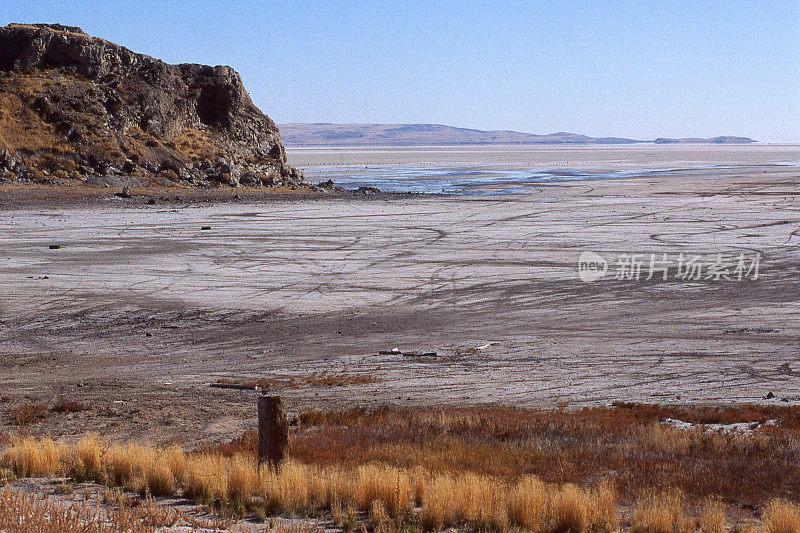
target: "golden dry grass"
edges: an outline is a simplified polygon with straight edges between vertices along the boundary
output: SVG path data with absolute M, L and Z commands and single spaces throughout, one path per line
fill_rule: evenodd
M 50 476 L 61 473 L 151 495 L 180 494 L 239 515 L 249 510 L 260 517 L 281 513 L 313 514 L 327 513 L 342 527 L 355 528 L 359 519 L 386 533 L 410 525 L 430 530 L 450 527 L 499 531 L 516 530 L 551 532 L 611 532 L 630 522 L 631 530 L 639 533 L 722 532 L 730 529 L 727 502 L 737 502 L 714 490 L 725 477 L 739 490 L 767 480 L 770 484 L 758 487 L 759 503 L 769 502 L 794 482 L 796 459 L 800 454 L 794 430 L 733 435 L 672 428 L 648 419 L 631 421 L 607 410 L 574 413 L 487 409 L 406 411 L 394 410 L 305 415 L 292 437 L 292 457 L 278 470 L 258 468 L 246 438 L 221 453 L 209 450 L 188 454 L 176 445 L 161 449 L 135 444 L 118 444 L 90 434 L 69 445 L 48 439 L 16 438 L 2 452 L 0 463 L 20 476 Z M 764 506 L 762 530 L 768 533 L 797 533 L 800 511 L 796 503 L 776 500 Z M 734 461 L 752 460 L 762 471 L 744 483 L 734 476 L 752 471 Z M 699 473 L 711 475 L 714 482 L 686 479 Z M 728 472 L 710 472 L 725 465 L 733 465 Z
M 18 477 L 39 477 L 52 476 L 63 470 L 63 459 L 67 451 L 66 446 L 49 438 L 39 440 L 27 439 L 16 439 L 11 446 L 5 450 L 2 457 L 2 464 L 11 469 Z
M 533 475 L 548 483 L 585 485 L 586 480 L 613 479 L 622 498 L 632 498 L 654 487 L 677 487 L 695 502 L 714 494 L 728 501 L 754 506 L 779 495 L 800 494 L 800 470 L 794 466 L 800 457 L 800 426 L 796 425 L 799 411 L 796 407 L 675 408 L 677 407 L 634 406 L 617 408 L 599 407 L 575 411 L 485 407 L 410 409 L 385 407 L 372 410 L 357 409 L 330 413 L 310 412 L 299 415 L 300 427 L 293 433 L 291 453 L 299 461 L 321 465 L 356 465 L 380 462 L 403 468 L 420 467 L 427 471 L 457 474 L 468 471 L 512 481 L 522 475 Z M 716 422 L 779 420 L 779 426 L 767 426 L 750 434 L 678 429 L 658 422 L 665 415 L 681 416 L 688 421 Z M 254 435 L 237 440 L 227 453 L 254 451 Z
M 705 502 L 701 510 L 699 523 L 701 533 L 726 533 L 729 529 L 729 525 L 725 510 L 724 504 L 717 499 L 712 499 Z
M 42 120 L 31 108 L 31 103 L 37 97 L 45 94 L 52 89 L 52 83 L 43 76 L 27 75 L 20 75 L 13 78 L 5 77 L 0 77 L 0 107 L 4 111 L 0 117 L 0 132 L 7 147 L 13 150 L 24 149 L 32 151 L 45 149 L 50 150 L 56 149 L 59 142 L 53 131 L 53 127 Z
M 684 497 L 679 491 L 674 490 L 670 492 L 648 495 L 639 502 L 637 506 L 634 520 L 633 533 L 690 533 L 694 532 L 693 524 L 684 516 Z
M 362 465 L 355 468 L 319 467 L 288 461 L 278 470 L 266 468 L 258 470 L 252 457 L 244 456 L 227 457 L 211 454 L 188 455 L 174 447 L 162 450 L 140 445 L 122 445 L 109 442 L 90 434 L 70 446 L 47 439 L 17 438 L 3 453 L 2 462 L 21 476 L 53 475 L 67 473 L 114 486 L 121 486 L 153 495 L 175 494 L 181 487 L 185 495 L 210 503 L 246 508 L 260 506 L 271 512 L 305 512 L 317 509 L 348 509 L 355 513 L 369 513 L 380 522 L 408 520 L 417 503 L 421 504 L 422 522 L 431 529 L 468 523 L 502 532 L 513 525 L 533 529 L 585 531 L 589 528 L 609 530 L 614 526 L 614 497 L 610 488 L 583 489 L 573 485 L 561 487 L 546 485 L 536 478 L 526 477 L 513 485 L 496 478 L 468 473 L 458 476 L 397 468 L 383 464 Z
M 370 508 L 369 519 L 374 528 L 379 528 L 389 523 L 390 519 L 385 507 L 380 501 L 373 501 Z
M 187 516 L 171 508 L 159 506 L 152 500 L 147 500 L 141 505 L 131 509 L 121 498 L 112 507 L 95 505 L 82 502 L 78 503 L 61 501 L 23 492 L 13 491 L 7 487 L 0 490 L 0 531 L 8 533 L 151 533 L 161 527 L 184 526 L 188 528 L 205 528 L 209 530 L 218 530 L 230 526 L 229 522 L 218 519 L 200 519 Z
M 523 529 L 535 531 L 541 530 L 544 524 L 547 507 L 547 487 L 542 481 L 535 477 L 529 476 L 519 481 L 509 492 L 509 500 L 508 511 L 510 521 Z
M 800 533 L 800 505 L 795 504 L 781 500 L 774 500 L 765 507 L 762 519 L 766 533 Z

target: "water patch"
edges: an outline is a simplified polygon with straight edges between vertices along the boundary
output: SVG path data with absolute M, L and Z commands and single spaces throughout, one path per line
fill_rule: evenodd
M 684 168 L 665 168 L 604 171 L 573 169 L 521 169 L 517 168 L 499 169 L 495 166 L 407 166 L 384 165 L 375 167 L 331 166 L 320 166 L 303 169 L 305 176 L 311 183 L 333 179 L 336 184 L 347 189 L 356 189 L 363 186 L 376 187 L 382 191 L 464 195 L 491 195 L 522 194 L 534 187 L 574 181 L 644 178 L 678 172 L 687 176 L 712 175 L 722 170 L 736 168 L 726 165 L 707 165 Z

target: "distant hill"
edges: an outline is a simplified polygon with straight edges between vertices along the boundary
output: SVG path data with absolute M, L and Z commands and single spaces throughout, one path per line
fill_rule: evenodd
M 585 135 L 563 132 L 542 135 L 525 133 L 507 130 L 496 130 L 488 131 L 435 124 L 368 124 L 290 123 L 279 125 L 282 142 L 288 146 L 337 146 L 382 145 L 400 146 L 407 145 L 468 145 L 491 144 L 629 144 L 647 142 L 639 140 L 616 137 L 590 137 Z M 754 142 L 753 140 L 741 137 L 717 137 L 713 139 L 659 139 L 654 142 L 712 142 L 716 143 L 737 142 Z
M 434 124 L 305 124 L 295 123 L 280 125 L 281 138 L 286 145 L 437 145 L 470 144 L 624 144 L 640 142 L 636 140 L 612 137 L 604 138 L 596 138 L 575 134 L 562 132 L 545 135 L 538 135 L 506 130 L 487 131 Z
M 689 143 L 706 143 L 729 144 L 743 144 L 757 142 L 754 140 L 746 137 L 728 136 L 720 136 L 706 139 L 702 138 L 656 138 L 653 142 L 657 144 Z

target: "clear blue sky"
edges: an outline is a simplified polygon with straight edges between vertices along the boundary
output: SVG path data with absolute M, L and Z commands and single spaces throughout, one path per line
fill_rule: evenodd
M 59 22 L 83 27 L 85 31 L 173 63 L 190 62 L 231 65 L 240 72 L 255 103 L 277 122 L 429 122 L 484 129 L 511 129 L 535 133 L 562 131 L 650 139 L 659 136 L 745 135 L 767 142 L 800 142 L 800 1 L 690 1 L 502 2 L 435 1 L 295 2 L 246 1 L 240 2 L 103 1 L 81 2 L 42 0 L 34 2 L 4 2 L 0 22 Z

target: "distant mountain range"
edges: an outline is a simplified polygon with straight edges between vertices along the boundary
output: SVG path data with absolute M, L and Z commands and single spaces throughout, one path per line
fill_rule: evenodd
M 697 138 L 684 138 L 680 139 L 660 138 L 650 141 L 613 137 L 591 137 L 584 135 L 562 132 L 543 135 L 524 133 L 507 130 L 496 130 L 488 131 L 435 124 L 368 124 L 291 123 L 279 125 L 279 130 L 284 146 L 337 146 L 382 145 L 396 146 L 411 145 L 467 145 L 490 144 L 629 144 L 651 142 L 662 144 L 673 143 L 753 143 L 753 138 L 725 136 L 705 139 Z

